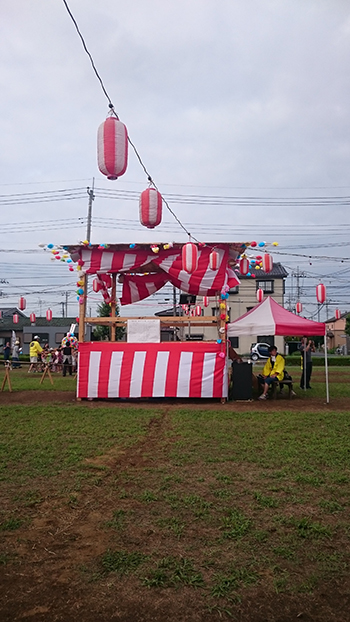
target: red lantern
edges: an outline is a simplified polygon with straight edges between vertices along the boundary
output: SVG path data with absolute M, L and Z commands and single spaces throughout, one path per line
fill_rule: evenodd
M 341 315 L 341 311 L 338 309 L 336 309 L 335 312 L 335 319 L 338 320 L 340 319 Z
M 302 312 L 302 303 L 298 301 L 296 304 L 296 313 L 299 314 Z
M 249 261 L 246 257 L 242 257 L 244 258 L 241 258 L 239 264 L 240 274 L 243 275 L 247 275 L 249 271 Z
M 99 170 L 111 180 L 114 180 L 123 175 L 126 171 L 128 159 L 128 136 L 126 126 L 115 117 L 111 116 L 106 119 L 99 127 L 98 132 L 98 164 Z
M 94 279 L 93 280 L 93 291 L 96 293 L 100 291 L 102 287 L 102 286 L 98 279 L 96 278 Z
M 162 219 L 162 196 L 156 189 L 151 187 L 143 191 L 140 196 L 139 205 L 139 213 L 140 223 L 144 226 L 148 228 L 153 228 L 159 225 Z
M 321 283 L 317 285 L 316 289 L 316 293 L 317 301 L 321 304 L 323 304 L 325 302 L 326 298 L 326 288 L 324 284 Z
M 256 297 L 259 304 L 260 303 L 263 301 L 264 297 L 264 292 L 263 290 L 259 288 L 256 293 Z
M 2 310 L 0 310 L 0 319 L 2 319 Z
M 196 316 L 201 316 L 202 314 L 202 309 L 200 305 L 197 305 L 195 308 L 195 312 Z
M 52 310 L 50 309 L 49 308 L 46 312 L 46 318 L 48 322 L 49 320 L 49 323 L 52 319 Z
M 203 299 L 203 303 L 204 307 L 208 307 L 210 302 L 210 301 L 208 296 L 204 296 Z
M 13 322 L 14 324 L 18 324 L 19 320 L 19 316 L 18 314 L 14 314 L 13 317 Z
M 30 321 L 33 325 L 34 324 L 36 320 L 36 317 L 35 313 L 31 313 L 30 316 Z
M 187 304 L 182 304 L 181 306 L 183 311 L 185 315 L 188 315 L 189 311 L 189 308 Z
M 182 266 L 183 270 L 190 274 L 194 272 L 197 268 L 198 262 L 198 251 L 197 246 L 193 243 L 189 242 L 184 245 L 182 249 Z
M 265 253 L 262 258 L 262 263 L 263 271 L 266 273 L 268 273 L 272 271 L 273 265 L 273 260 L 271 255 L 267 253 Z
M 21 311 L 25 310 L 26 306 L 26 299 L 24 297 L 20 297 L 19 300 L 18 307 Z
M 217 251 L 214 250 L 210 253 L 209 258 L 209 268 L 214 271 L 218 270 L 219 264 L 219 255 Z

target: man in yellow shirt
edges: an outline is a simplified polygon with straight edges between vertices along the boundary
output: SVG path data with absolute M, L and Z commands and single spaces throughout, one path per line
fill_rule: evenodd
M 43 349 L 39 343 L 39 337 L 35 336 L 33 340 L 30 344 L 29 351 L 30 349 L 29 355 L 30 353 L 30 366 L 28 372 L 29 374 L 35 367 L 35 371 L 37 370 L 38 356 L 42 353 Z
M 262 375 L 264 379 L 264 389 L 262 395 L 258 396 L 260 400 L 266 400 L 268 390 L 272 383 L 282 381 L 284 377 L 285 359 L 279 354 L 278 354 L 276 346 L 269 346 L 269 352 L 270 356 L 263 369 Z

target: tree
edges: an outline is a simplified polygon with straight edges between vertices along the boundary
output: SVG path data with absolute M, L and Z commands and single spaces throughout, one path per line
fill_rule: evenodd
M 347 315 L 346 319 L 346 323 L 345 332 L 349 337 L 350 335 L 350 314 L 348 315 Z
M 102 341 L 110 339 L 110 327 L 101 325 L 95 327 L 93 333 L 93 340 Z M 105 302 L 103 302 L 98 305 L 97 310 L 97 317 L 109 317 L 111 314 L 111 305 Z M 121 340 L 125 332 L 124 327 L 116 326 L 116 340 Z M 116 304 L 116 315 L 119 316 L 119 308 Z

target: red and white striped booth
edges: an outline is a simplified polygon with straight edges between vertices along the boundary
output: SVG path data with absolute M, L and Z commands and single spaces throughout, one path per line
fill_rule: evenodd
M 79 359 L 77 393 L 77 398 L 143 398 L 147 397 L 172 398 L 227 398 L 228 378 L 225 358 L 220 357 L 221 348 L 219 344 L 210 342 L 170 342 L 141 344 L 113 342 L 88 342 L 79 344 Z

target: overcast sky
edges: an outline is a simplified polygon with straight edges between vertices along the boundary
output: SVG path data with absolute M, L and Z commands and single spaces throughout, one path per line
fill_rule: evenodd
M 350 6 L 348 0 L 142 0 L 119 1 L 69 0 L 69 4 L 108 92 L 146 166 L 164 195 L 182 195 L 168 198 L 173 210 L 197 238 L 210 241 L 279 241 L 279 248 L 273 259 L 282 261 L 290 272 L 298 267 L 307 274 L 303 282 L 305 311 L 316 311 L 314 288 L 318 276 L 327 284 L 332 309 L 350 310 L 349 277 L 350 115 Z M 63 292 L 70 291 L 70 314 L 75 314 L 75 279 L 64 265 L 53 265 L 46 252 L 21 253 L 12 251 L 38 249 L 38 243 L 74 243 L 86 238 L 87 187 L 95 176 L 96 193 L 92 239 L 93 243 L 186 240 L 185 234 L 166 212 L 161 226 L 151 233 L 139 224 L 137 194 L 148 186 L 146 177 L 132 151 L 126 175 L 111 183 L 98 172 L 96 161 L 96 131 L 108 112 L 108 104 L 62 0 L 1 0 L 2 14 L 0 25 L 0 137 L 1 248 L 12 252 L 0 252 L 0 277 L 10 282 L 0 287 L 8 296 L 1 304 L 17 303 L 17 294 L 26 291 L 31 311 L 50 305 L 58 315 Z M 14 194 L 55 192 L 74 188 L 73 200 L 21 204 L 23 197 L 7 197 Z M 107 199 L 100 196 L 104 188 L 124 193 L 123 198 Z M 191 195 L 206 195 L 207 199 L 183 203 Z M 237 198 L 256 197 L 239 206 Z M 230 197 L 218 205 L 213 196 Z M 338 261 L 313 256 L 339 257 Z

